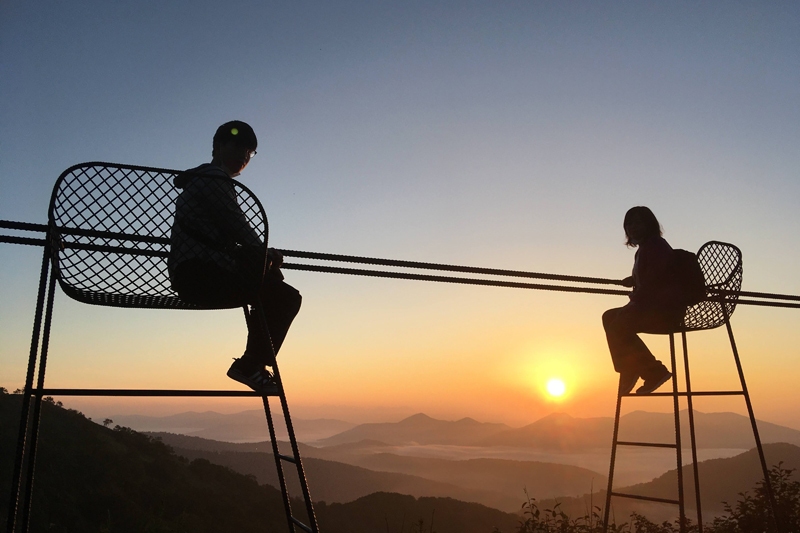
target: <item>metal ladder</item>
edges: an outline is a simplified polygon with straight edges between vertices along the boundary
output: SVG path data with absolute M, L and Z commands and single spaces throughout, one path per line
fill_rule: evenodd
M 277 392 L 262 396 L 252 391 L 165 390 L 119 389 L 47 389 L 44 385 L 56 281 L 56 276 L 50 273 L 48 253 L 45 249 L 42 267 L 26 381 L 24 389 L 17 448 L 10 494 L 7 533 L 27 532 L 30 525 L 32 493 L 42 400 L 47 396 L 116 396 L 139 397 L 256 397 L 261 396 L 267 421 L 290 533 L 296 533 L 296 526 L 308 533 L 319 533 L 318 527 L 281 378 L 277 364 L 273 366 Z M 290 498 L 287 490 L 282 460 L 295 464 L 302 491 L 308 520 L 308 526 L 292 515 Z M 293 455 L 285 455 L 280 453 L 269 403 L 269 396 L 279 396 Z M 260 317 L 259 323 L 266 329 L 266 322 L 263 311 L 259 303 L 257 310 Z M 34 388 L 34 372 L 38 365 L 38 379 Z M 39 342 L 43 324 L 43 338 L 40 351 Z M 47 304 L 45 308 L 45 288 L 47 288 Z
M 725 311 L 725 321 L 741 385 L 741 390 L 731 391 L 692 391 L 690 378 L 686 332 L 681 330 L 684 365 L 686 376 L 686 390 L 680 393 L 678 385 L 674 332 L 669 333 L 672 380 L 672 392 L 654 393 L 639 395 L 634 393 L 618 394 L 616 408 L 608 482 L 604 514 L 604 532 L 608 531 L 611 496 L 654 502 L 679 505 L 679 526 L 681 533 L 685 533 L 687 526 L 683 485 L 681 434 L 679 408 L 679 397 L 687 397 L 688 413 L 697 517 L 698 533 L 703 533 L 703 526 L 693 408 L 692 396 L 744 396 L 759 456 L 771 509 L 771 518 L 777 531 L 782 532 L 776 510 L 775 500 L 751 402 L 740 360 L 727 313 Z M 612 491 L 617 445 L 636 447 L 649 447 L 675 449 L 677 462 L 678 500 L 622 493 Z M 622 397 L 672 397 L 675 429 L 675 443 L 660 443 L 620 441 L 618 436 Z
M 270 435 L 274 458 L 290 533 L 295 533 L 295 525 L 307 533 L 319 533 L 318 526 L 304 470 L 300 456 L 299 449 L 290 415 L 283 385 L 276 359 L 273 351 L 273 373 L 277 388 L 277 393 L 263 396 L 262 398 Z M 303 496 L 309 524 L 305 524 L 292 514 L 291 503 L 286 482 L 283 466 L 284 461 L 295 465 Z M 279 396 L 292 451 L 291 455 L 285 455 L 280 452 L 273 419 L 269 403 L 269 396 Z M 257 312 L 258 322 L 264 332 L 269 335 L 265 317 L 260 302 L 250 314 L 245 306 L 244 311 L 248 317 Z M 272 347 L 271 340 L 268 345 Z

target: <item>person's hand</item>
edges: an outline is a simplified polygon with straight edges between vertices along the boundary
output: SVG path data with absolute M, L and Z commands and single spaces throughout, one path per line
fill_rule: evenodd
M 280 268 L 283 263 L 283 254 L 278 249 L 272 248 L 268 248 L 267 253 L 268 261 L 271 268 Z
M 634 282 L 634 278 L 633 276 L 629 276 L 621 280 L 621 285 L 622 285 L 626 287 L 634 287 L 635 283 Z

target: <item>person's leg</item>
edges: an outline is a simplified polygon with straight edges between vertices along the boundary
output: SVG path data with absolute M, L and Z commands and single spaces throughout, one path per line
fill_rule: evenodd
M 263 282 L 261 290 L 261 297 L 271 340 L 276 356 L 284 341 L 290 327 L 301 306 L 302 298 L 299 292 L 279 278 L 268 276 Z M 271 353 L 268 353 L 266 364 L 270 367 L 274 362 L 271 358 Z
M 636 373 L 639 377 L 642 369 L 654 363 L 656 359 L 638 335 L 641 330 L 641 318 L 634 308 L 630 304 L 620 308 L 610 309 L 604 313 L 602 318 L 608 344 L 615 370 L 620 373 Z
M 643 333 L 665 334 L 677 325 L 680 318 L 673 312 L 667 312 L 652 308 L 648 308 L 630 303 L 624 307 L 610 310 L 603 314 L 603 322 L 615 368 L 619 372 L 630 371 L 638 372 L 640 376 L 646 379 L 653 373 L 661 373 L 664 364 L 657 360 L 638 334 Z
M 257 291 L 238 273 L 227 271 L 213 263 L 194 260 L 186 262 L 176 270 L 172 286 L 183 300 L 200 306 L 212 308 L 216 307 L 225 308 L 243 306 L 257 298 Z M 266 369 L 261 357 L 256 357 L 246 350 L 242 358 L 235 358 L 227 373 L 228 377 L 248 386 L 259 393 L 272 394 L 277 391 L 272 376 Z M 258 331 L 257 329 L 248 327 L 248 348 L 251 343 L 251 331 Z

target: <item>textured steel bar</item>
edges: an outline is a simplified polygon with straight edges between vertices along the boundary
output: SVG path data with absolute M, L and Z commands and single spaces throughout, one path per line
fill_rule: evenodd
M 279 481 L 289 532 L 295 533 L 294 520 L 291 507 L 291 500 L 288 491 L 281 456 L 275 430 L 274 422 L 268 397 L 264 395 L 262 399 L 269 430 L 273 456 Z M 256 313 L 256 321 L 262 333 L 266 338 L 266 344 L 272 352 L 272 357 L 275 362 L 273 367 L 274 379 L 278 386 L 279 396 L 283 402 L 285 396 L 272 340 L 262 303 L 259 299 L 249 312 L 247 306 L 242 308 L 247 318 Z M 293 435 L 289 433 L 290 441 Z
M 544 279 L 591 284 L 621 285 L 621 280 L 595 277 L 540 273 L 506 269 L 497 269 L 412 261 L 386 259 L 292 250 L 280 250 L 285 256 L 312 259 L 412 268 L 482 274 L 498 276 Z M 322 272 L 458 283 L 470 283 L 469 278 L 442 277 L 442 279 L 433 279 L 429 277 L 416 277 L 363 269 L 341 269 L 316 265 L 286 263 L 283 268 L 291 269 Z M 165 245 L 170 241 L 163 237 L 153 237 L 106 231 L 90 230 L 68 227 L 59 227 L 58 231 L 66 235 L 76 235 Z M 708 298 L 711 301 L 729 302 L 724 296 L 746 297 L 793 301 L 800 302 L 800 296 L 761 292 L 745 291 L 731 291 L 709 288 L 709 293 L 719 295 L 724 298 Z M 568 289 L 558 286 L 494 283 L 483 280 L 474 280 L 474 284 L 572 292 L 625 295 L 628 291 L 607 292 L 599 290 Z M 117 248 L 81 243 L 70 243 L 65 247 L 69 248 L 158 257 L 167 257 L 165 252 L 143 250 L 139 251 L 121 247 Z M 33 231 L 46 231 L 47 225 L 10 221 L 0 221 L 0 227 L 4 228 Z M 800 303 L 778 302 L 751 300 L 737 300 L 738 304 L 759 306 L 789 308 L 800 308 Z M 28 245 L 46 245 L 46 240 L 12 236 L 0 236 L 0 242 Z
M 741 299 L 736 301 L 737 305 L 749 305 L 766 307 L 770 307 L 793 308 L 800 309 L 800 303 L 792 303 L 764 301 L 748 300 L 743 300 Z M 726 300 L 712 300 L 717 301 L 726 302 Z
M 54 229 L 55 233 L 61 235 L 71 235 L 84 236 L 96 238 L 110 239 L 123 241 L 142 242 L 154 244 L 170 244 L 169 238 L 163 237 L 155 237 L 144 235 L 139 235 L 120 232 L 115 232 L 91 229 L 93 230 L 70 227 L 56 226 Z
M 356 269 L 299 264 L 284 263 L 281 268 L 286 269 L 321 272 L 400 279 L 454 283 L 529 289 L 533 289 L 615 295 L 628 295 L 629 291 L 596 288 L 590 287 L 577 287 L 556 285 L 534 284 L 507 281 L 479 279 L 404 273 L 400 272 L 391 272 L 363 269 Z
M 279 454 L 279 457 L 283 460 L 296 464 L 296 460 L 294 457 L 282 454 Z
M 423 262 L 385 259 L 356 256 L 289 250 L 280 250 L 284 256 L 302 258 L 389 266 L 424 269 L 461 272 L 513 277 L 520 277 L 599 284 L 621 285 L 621 280 L 604 278 L 566 275 L 539 273 L 515 270 L 486 268 Z
M 603 528 L 603 532 L 606 533 L 608 529 L 611 497 L 613 493 L 612 491 L 616 454 L 616 445 L 618 441 L 618 434 L 622 394 L 620 394 L 618 389 L 618 394 L 615 413 L 615 418 L 612 442 L 612 446 L 609 471 L 607 491 L 604 511 Z
M 41 329 L 46 289 L 50 272 L 49 268 L 50 264 L 48 252 L 45 248 L 43 255 L 32 336 L 25 384 L 19 426 L 18 440 L 11 486 L 7 524 L 7 533 L 15 533 L 18 506 L 23 462 L 25 454 L 28 428 L 30 401 L 32 395 L 33 381 L 38 353 L 39 342 Z
M 673 401 L 675 429 L 675 445 L 677 465 L 678 491 L 679 517 L 679 529 L 681 533 L 686 533 L 685 501 L 684 497 L 683 478 L 683 472 L 680 424 L 679 400 L 677 378 L 677 371 L 674 336 L 674 332 L 669 334 L 670 348 L 670 353 L 672 372 Z
M 697 517 L 698 533 L 702 533 L 703 529 L 701 500 L 699 476 L 697 453 L 695 428 L 693 411 L 692 392 L 690 376 L 688 353 L 687 338 L 686 332 L 681 332 L 683 353 L 684 357 L 684 365 L 686 377 L 686 393 L 688 408 L 688 412 L 693 472 L 695 488 Z
M 621 493 L 613 492 L 612 496 L 648 501 L 664 503 L 673 504 L 679 505 L 679 501 L 675 500 L 653 497 L 644 496 L 636 495 Z
M 20 230 L 27 231 L 33 231 L 46 232 L 48 227 L 46 224 L 29 223 L 23 222 L 4 220 L 0 220 L 0 228 Z
M 45 239 L 39 239 L 23 237 L 10 236 L 0 235 L 0 242 L 15 244 L 28 245 L 39 246 L 43 246 L 47 243 Z
M 747 408 L 757 448 L 764 477 L 764 486 L 766 490 L 770 504 L 771 510 L 771 516 L 774 522 L 776 529 L 779 533 L 783 533 L 781 519 L 778 515 L 777 507 L 771 482 L 755 417 L 754 412 L 745 379 L 737 348 L 730 324 L 729 318 L 726 313 L 726 326 L 730 341 Z
M 280 486 L 289 532 L 294 533 L 294 528 L 291 504 L 286 483 L 283 467 L 280 457 L 281 455 L 279 449 L 274 426 L 274 421 L 272 417 L 271 410 L 268 397 L 264 396 L 262 399 L 269 430 L 272 449 Z
M 145 397 L 260 397 L 263 395 L 253 391 L 204 390 L 181 390 L 137 389 L 48 389 L 34 389 L 33 393 L 39 396 L 122 396 Z
M 304 524 L 304 523 L 292 516 L 293 517 L 290 517 L 293 523 L 308 533 L 313 533 L 313 530 L 308 526 Z
M 676 448 L 676 444 L 658 443 L 651 443 L 628 441 L 618 441 L 617 445 L 633 446 L 646 447 L 671 448 L 672 449 Z
M 717 289 L 712 289 L 708 292 L 726 296 L 738 296 L 763 298 L 772 299 L 779 299 L 800 301 L 800 296 L 782 294 L 747 291 L 729 291 Z
M 37 395 L 35 399 L 30 431 L 31 439 L 28 451 L 28 470 L 23 501 L 21 531 L 26 533 L 29 529 L 32 494 L 37 449 L 42 397 Z M 57 277 L 55 269 L 48 282 L 48 292 L 42 336 L 42 344 L 39 359 L 37 382 L 37 389 L 43 388 L 45 376 L 53 311 L 56 281 Z
M 743 395 L 743 391 L 698 391 L 690 393 L 693 396 L 722 396 Z M 642 394 L 631 393 L 623 396 L 626 396 L 643 398 L 650 397 L 671 397 L 675 395 L 670 392 L 652 392 L 654 393 Z M 682 397 L 687 396 L 687 392 L 678 392 L 676 396 Z
M 311 498 L 306 476 L 304 470 L 300 456 L 299 449 L 289 411 L 288 405 L 282 383 L 279 376 L 277 365 L 274 368 L 277 380 L 280 385 L 281 394 L 280 399 L 292 451 L 294 457 L 298 459 L 292 462 L 295 464 L 303 495 L 310 527 L 306 526 L 309 533 L 318 533 L 319 529 Z

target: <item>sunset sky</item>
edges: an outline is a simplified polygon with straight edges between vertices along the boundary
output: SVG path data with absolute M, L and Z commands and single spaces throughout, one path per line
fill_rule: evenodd
M 635 252 L 623 245 L 622 219 L 629 206 L 646 205 L 654 209 L 672 246 L 694 250 L 710 239 L 732 242 L 744 251 L 744 290 L 800 294 L 800 4 L 796 2 L 418 2 L 108 1 L 32 2 L 9 0 L 0 3 L 0 219 L 44 223 L 53 183 L 64 168 L 89 160 L 183 169 L 210 161 L 211 138 L 218 124 L 237 118 L 251 123 L 259 138 L 258 153 L 240 179 L 261 198 L 270 220 L 271 245 L 278 248 L 613 278 L 628 276 Z M 603 310 L 625 304 L 623 297 L 439 284 L 286 271 L 287 282 L 301 290 L 305 302 L 279 357 L 290 403 L 296 416 L 339 418 L 356 422 L 398 419 L 419 411 L 447 420 L 466 416 L 521 426 L 557 410 L 578 417 L 613 416 L 616 382 L 600 321 Z M 244 350 L 245 328 L 241 311 L 191 312 L 113 309 L 79 304 L 58 292 L 47 382 L 48 387 L 241 388 L 224 376 L 229 365 Z M 800 310 L 739 306 L 732 321 L 758 418 L 800 429 Z M 41 254 L 37 248 L 0 243 L 0 385 L 12 390 L 24 384 Z M 689 335 L 693 383 L 697 389 L 735 388 L 736 374 L 724 330 Z M 167 414 L 187 410 L 236 411 L 259 406 L 251 400 L 74 400 L 64 401 L 94 417 L 128 413 Z M 701 411 L 744 410 L 742 399 L 700 400 L 694 406 Z M 629 409 L 668 410 L 671 400 L 628 401 Z M 645 339 L 663 361 L 669 356 L 666 336 Z M 567 391 L 557 400 L 546 394 L 551 378 L 563 379 Z

